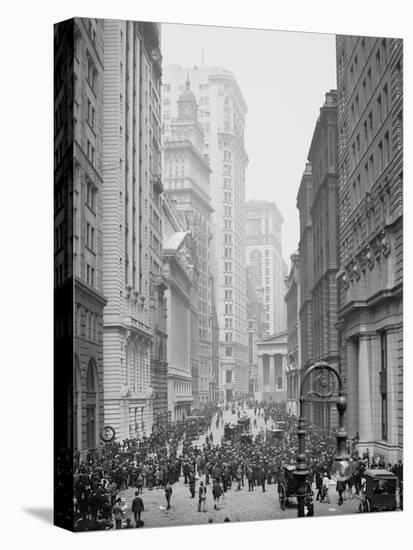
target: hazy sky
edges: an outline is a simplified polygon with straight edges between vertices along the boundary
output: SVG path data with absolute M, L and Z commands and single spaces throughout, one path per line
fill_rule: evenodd
M 217 27 L 162 24 L 162 52 L 164 65 L 177 64 L 184 66 L 202 65 L 202 46 L 204 50 L 204 66 L 219 65 L 233 72 L 248 106 L 246 118 L 245 144 L 249 159 L 246 175 L 246 199 L 260 199 L 275 201 L 284 218 L 283 233 L 283 255 L 289 267 L 291 253 L 297 248 L 299 235 L 298 214 L 296 207 L 296 198 L 319 110 L 324 101 L 326 91 L 336 88 L 335 61 L 335 35 Z

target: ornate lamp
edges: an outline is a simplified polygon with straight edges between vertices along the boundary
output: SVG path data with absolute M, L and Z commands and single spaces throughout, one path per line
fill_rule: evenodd
M 304 404 L 312 398 L 315 397 L 319 399 L 329 399 L 333 394 L 333 389 L 330 385 L 328 379 L 325 375 L 326 371 L 337 379 L 339 388 L 339 393 L 336 404 L 339 415 L 339 427 L 337 433 L 337 452 L 332 467 L 331 474 L 339 481 L 346 481 L 350 475 L 350 463 L 349 456 L 347 452 L 347 433 L 344 426 L 344 415 L 347 403 L 346 398 L 342 390 L 342 380 L 340 375 L 337 370 L 326 362 L 318 362 L 306 371 L 301 381 L 300 390 L 300 416 L 298 422 L 297 439 L 298 437 L 298 451 L 296 459 L 296 469 L 294 473 L 297 483 L 298 517 L 304 517 L 305 513 L 305 501 L 308 491 L 308 477 L 309 473 L 305 451 L 305 439 L 307 432 L 305 427 Z M 321 373 L 317 377 L 315 387 L 308 390 L 304 393 L 305 382 L 313 372 L 317 372 Z

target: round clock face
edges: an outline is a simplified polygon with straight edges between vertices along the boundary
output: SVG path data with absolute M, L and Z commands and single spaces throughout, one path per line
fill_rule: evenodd
M 113 427 L 109 426 L 104 426 L 101 431 L 101 439 L 105 442 L 107 443 L 112 441 L 114 439 L 115 435 L 115 431 Z

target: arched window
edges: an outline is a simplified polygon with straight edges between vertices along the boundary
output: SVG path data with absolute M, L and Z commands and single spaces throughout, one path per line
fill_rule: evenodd
M 95 360 L 91 359 L 88 364 L 86 383 L 86 417 L 87 447 L 93 450 L 96 446 L 97 436 L 96 438 L 97 423 L 96 419 L 98 407 L 97 406 L 98 397 L 97 392 L 97 372 Z
M 74 382 L 75 386 L 74 397 L 74 448 L 80 450 L 82 449 L 82 395 L 81 372 L 79 359 L 75 355 L 75 371 Z

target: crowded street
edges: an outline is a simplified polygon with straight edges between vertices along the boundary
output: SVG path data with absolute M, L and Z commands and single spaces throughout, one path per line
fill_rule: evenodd
M 191 440 L 187 436 L 184 423 L 157 427 L 150 436 L 138 441 L 127 440 L 122 444 L 108 445 L 102 457 L 89 455 L 88 464 L 80 460 L 75 477 L 75 506 L 77 517 L 76 530 L 147 527 L 295 518 L 297 514 L 297 500 L 292 494 L 283 510 L 279 498 L 279 485 L 285 482 L 284 465 L 294 469 L 296 446 L 296 418 L 285 413 L 285 403 L 271 403 L 235 402 L 205 410 L 206 427 Z M 352 476 L 345 485 L 341 503 L 336 480 L 329 475 L 335 447 L 334 433 L 314 426 L 307 440 L 307 450 L 311 485 L 313 496 L 306 499 L 306 515 L 321 516 L 351 514 L 359 511 L 361 486 L 365 467 L 384 467 L 373 456 L 353 461 Z M 401 480 L 402 471 L 387 464 L 387 468 L 396 472 Z M 238 425 L 247 426 L 240 435 L 235 433 Z M 274 426 L 283 426 L 282 431 Z

